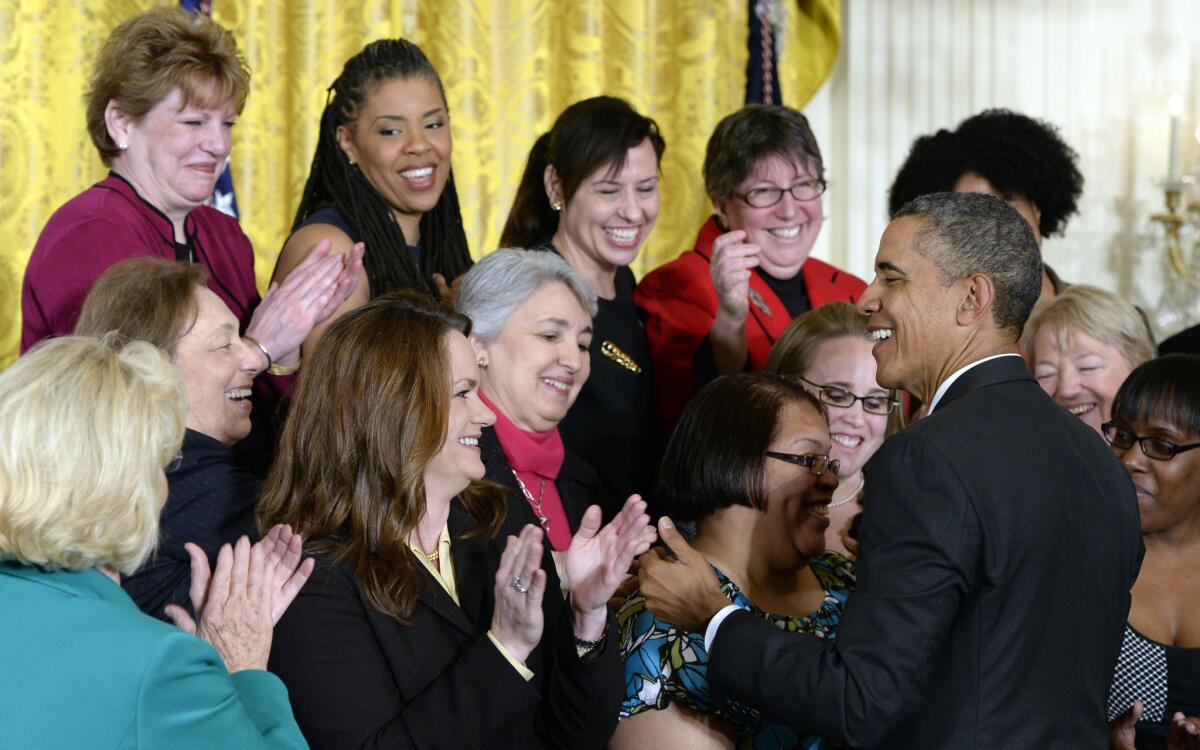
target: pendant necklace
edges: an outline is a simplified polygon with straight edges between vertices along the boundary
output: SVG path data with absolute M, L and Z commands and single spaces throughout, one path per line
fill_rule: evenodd
M 538 497 L 535 500 L 531 493 L 514 468 L 512 473 L 525 497 L 533 509 L 538 521 L 548 535 L 550 522 L 542 508 L 545 481 L 544 477 L 539 477 L 540 481 Z

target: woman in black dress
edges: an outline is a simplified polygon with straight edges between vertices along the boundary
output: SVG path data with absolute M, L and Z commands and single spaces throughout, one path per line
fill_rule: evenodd
M 629 267 L 654 226 L 660 207 L 658 171 L 665 145 L 655 121 L 638 113 L 625 100 L 603 96 L 579 101 L 563 111 L 552 128 L 534 143 L 500 242 L 503 247 L 542 248 L 558 253 L 593 286 L 600 300 L 590 347 L 591 375 L 559 428 L 566 444 L 597 470 L 608 496 L 622 498 L 649 490 L 661 451 L 657 422 L 657 401 L 647 339 L 633 303 L 634 277 Z

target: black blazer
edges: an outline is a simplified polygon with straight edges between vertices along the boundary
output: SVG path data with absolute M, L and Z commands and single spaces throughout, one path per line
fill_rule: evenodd
M 847 603 L 835 643 L 780 631 L 745 613 L 733 613 L 718 629 L 710 656 L 709 678 L 716 689 L 763 710 L 769 719 L 865 748 L 1107 748 L 1105 704 L 1142 551 L 1137 502 L 1129 479 L 1101 437 L 1046 396 L 1017 357 L 1004 357 L 971 368 L 952 385 L 932 415 L 887 441 L 876 456 L 866 498 L 857 590 Z
M 607 495 L 596 471 L 569 448 L 565 447 L 564 460 L 555 483 L 560 495 L 573 534 L 577 529 L 585 511 L 593 503 L 601 506 L 605 524 L 621 509 Z M 503 540 L 508 534 L 517 535 L 525 524 L 539 524 L 538 520 L 516 481 L 514 474 L 493 427 L 484 427 L 480 439 L 481 457 L 485 467 L 485 479 L 503 486 L 509 491 L 509 512 L 497 539 Z M 549 547 L 548 537 L 544 540 Z
M 442 587 L 422 568 L 425 588 L 407 626 L 374 610 L 350 571 L 319 555 L 316 571 L 277 626 L 268 668 L 285 682 L 298 724 L 313 748 L 601 748 L 614 731 L 623 690 L 618 637 L 611 617 L 604 646 L 583 660 L 577 656 L 569 609 L 565 604 L 548 553 L 543 563 L 549 579 L 543 601 L 545 629 L 541 642 L 526 661 L 535 676 L 527 683 L 487 637 L 494 605 L 493 586 L 502 543 L 481 537 L 461 538 L 474 524 L 456 500 L 448 518 L 460 605 L 456 606 Z
M 220 547 L 245 535 L 256 541 L 258 537 L 254 514 L 261 487 L 259 480 L 244 468 L 230 447 L 204 434 L 189 429 L 185 431 L 179 465 L 167 472 L 168 499 L 160 517 L 160 539 L 154 555 L 135 573 L 121 579 L 122 586 L 142 611 L 160 619 L 167 619 L 162 610 L 170 603 L 182 605 L 190 611 L 190 559 L 184 547 L 185 542 L 193 542 L 203 549 L 214 569 Z

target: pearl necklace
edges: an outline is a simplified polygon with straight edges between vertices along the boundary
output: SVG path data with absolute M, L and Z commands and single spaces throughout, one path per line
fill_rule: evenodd
M 829 503 L 828 507 L 831 508 L 843 506 L 851 502 L 859 496 L 865 485 L 865 476 L 863 476 L 857 488 L 848 496 L 842 500 Z

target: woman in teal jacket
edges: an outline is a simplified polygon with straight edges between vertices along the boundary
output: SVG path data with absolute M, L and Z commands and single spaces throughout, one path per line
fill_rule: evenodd
M 265 670 L 273 624 L 311 572 L 311 562 L 300 564 L 300 538 L 281 526 L 253 547 L 245 538 L 222 549 L 211 577 L 205 555 L 192 546 L 194 620 L 180 607 L 172 612 L 177 628 L 142 614 L 119 586 L 119 573 L 135 570 L 156 546 L 159 513 L 166 497 L 165 467 L 178 452 L 184 429 L 184 394 L 178 371 L 160 351 L 146 343 L 71 337 L 52 340 L 31 351 L 0 375 L 0 633 L 0 746 L 18 748 L 305 748 L 281 682 Z

